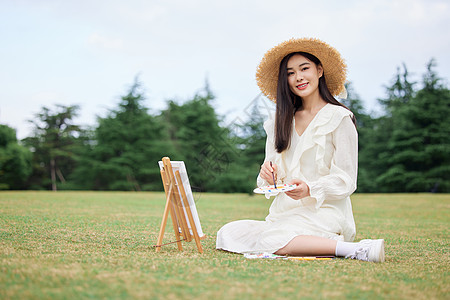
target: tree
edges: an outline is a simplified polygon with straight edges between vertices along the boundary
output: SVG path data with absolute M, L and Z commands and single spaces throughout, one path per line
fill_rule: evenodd
M 98 126 L 94 131 L 91 143 L 87 145 L 87 151 L 80 161 L 80 165 L 74 173 L 74 177 L 80 186 L 96 190 L 162 190 L 162 185 L 158 165 L 158 161 L 164 156 L 171 156 L 174 152 L 165 126 L 159 119 L 148 114 L 148 110 L 142 103 L 145 99 L 137 77 L 126 95 L 122 97 L 117 109 L 111 111 L 107 117 L 98 118 Z
M 34 135 L 23 140 L 25 145 L 29 147 L 33 154 L 33 172 L 29 183 L 32 188 L 50 188 L 55 191 L 57 190 L 57 178 L 63 185 L 66 181 L 66 176 L 71 173 L 75 166 L 74 152 L 73 151 L 77 144 L 77 138 L 81 130 L 79 126 L 74 124 L 73 120 L 77 115 L 79 109 L 78 105 L 67 106 L 63 105 L 56 105 L 55 111 L 43 106 L 41 113 L 35 114 L 35 119 L 30 121 L 34 126 Z
M 265 118 L 261 113 L 258 106 L 259 97 L 248 109 L 248 120 L 244 121 L 237 117 L 234 122 L 229 125 L 230 132 L 229 143 L 234 149 L 233 154 L 233 159 L 229 166 L 229 168 L 218 177 L 218 181 L 221 183 L 218 187 L 217 192 L 242 192 L 251 194 L 256 184 L 256 178 L 265 157 L 265 152 L 266 134 L 263 125 Z
M 211 191 L 217 189 L 217 177 L 221 174 L 225 172 L 234 158 L 234 145 L 229 142 L 229 132 L 227 128 L 223 128 L 219 125 L 221 121 L 211 104 L 214 98 L 213 94 L 210 90 L 207 83 L 205 88 L 191 99 L 180 105 L 173 101 L 168 101 L 168 108 L 162 112 L 161 117 L 164 123 L 168 125 L 170 138 L 178 154 L 172 159 L 185 161 L 190 177 L 191 185 L 195 188 L 205 191 Z
M 348 83 L 346 86 L 348 96 L 347 99 L 341 99 L 342 103 L 348 107 L 353 112 L 356 119 L 356 122 L 358 134 L 358 177 L 357 192 L 371 192 L 376 191 L 376 188 L 374 179 L 377 175 L 376 171 L 378 170 L 377 166 L 378 162 L 376 158 L 380 149 L 378 148 L 382 145 L 374 129 L 375 121 L 365 110 L 361 100 L 359 96 L 353 88 L 352 84 Z
M 379 99 L 379 103 L 383 106 L 387 114 L 390 115 L 397 109 L 402 107 L 404 105 L 409 103 L 414 96 L 415 91 L 414 87 L 416 84 L 416 82 L 411 82 L 409 78 L 410 75 L 405 64 L 403 64 L 403 71 L 402 73 L 399 67 L 398 67 L 391 86 L 386 86 L 387 98 L 383 99 Z
M 21 189 L 25 188 L 25 184 L 32 170 L 31 165 L 31 152 L 26 148 L 21 145 L 19 145 L 16 136 L 16 131 L 12 128 L 6 125 L 0 125 L 0 189 Z
M 449 177 L 450 171 L 450 161 L 448 155 L 450 148 L 450 121 L 448 117 L 450 113 L 450 91 L 442 84 L 440 79 L 434 70 L 435 63 L 432 59 L 427 66 L 427 72 L 423 78 L 423 88 L 417 92 L 415 92 L 406 105 L 397 106 L 392 110 L 392 133 L 387 140 L 385 160 L 388 169 L 381 174 L 377 180 L 380 185 L 384 187 L 390 192 L 410 192 L 441 191 L 446 192 L 450 191 Z

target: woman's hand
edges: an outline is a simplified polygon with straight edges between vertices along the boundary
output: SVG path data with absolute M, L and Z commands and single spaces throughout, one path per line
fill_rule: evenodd
M 274 184 L 273 179 L 274 177 L 276 182 L 277 178 L 277 165 L 268 161 L 266 161 L 261 167 L 260 173 L 259 174 L 261 178 L 268 182 L 272 184 Z M 272 173 L 273 171 L 273 175 L 272 177 Z
M 295 189 L 287 192 L 285 192 L 285 194 L 295 200 L 297 200 L 310 196 L 310 192 L 309 187 L 305 182 L 299 179 L 294 179 L 288 183 L 291 184 L 295 184 L 298 186 Z

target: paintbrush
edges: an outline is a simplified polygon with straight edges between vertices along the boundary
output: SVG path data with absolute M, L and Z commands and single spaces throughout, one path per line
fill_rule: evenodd
M 273 167 L 272 170 L 272 174 L 274 185 L 275 190 L 277 188 L 276 185 L 275 179 L 274 176 Z M 270 165 L 272 168 L 272 163 L 270 160 Z
M 304 261 L 317 260 L 331 260 L 335 258 L 334 256 L 319 256 L 315 257 L 287 257 L 287 259 L 292 260 L 300 260 Z

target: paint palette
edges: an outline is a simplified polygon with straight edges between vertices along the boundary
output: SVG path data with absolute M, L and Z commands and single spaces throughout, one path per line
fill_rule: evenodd
M 276 189 L 274 185 L 272 185 L 261 187 L 254 189 L 254 193 L 261 194 L 265 194 L 267 198 L 273 195 L 276 195 L 281 192 L 285 192 L 290 191 L 296 188 L 298 186 L 294 184 L 281 184 L 283 185 L 278 185 L 277 184 Z

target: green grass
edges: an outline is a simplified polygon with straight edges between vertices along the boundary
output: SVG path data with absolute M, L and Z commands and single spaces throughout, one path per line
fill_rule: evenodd
M 202 241 L 205 253 L 199 255 L 194 242 L 183 243 L 184 251 L 179 253 L 175 244 L 165 246 L 159 254 L 154 248 L 166 199 L 161 193 L 89 192 L 0 192 L 0 299 L 76 299 L 85 298 L 130 299 L 178 299 L 182 298 L 217 299 L 345 299 L 376 299 L 380 298 L 399 299 L 448 299 L 450 295 L 449 268 L 450 195 L 412 194 L 357 194 L 352 197 L 357 230 L 357 240 L 365 238 L 385 238 L 387 262 L 379 264 L 340 259 L 329 261 L 295 261 L 249 260 L 240 255 L 215 250 L 215 234 L 222 225 L 236 219 L 264 219 L 270 202 L 263 197 L 238 194 L 196 194 L 197 207 L 207 239 Z M 164 242 L 174 241 L 174 234 L 169 220 Z

